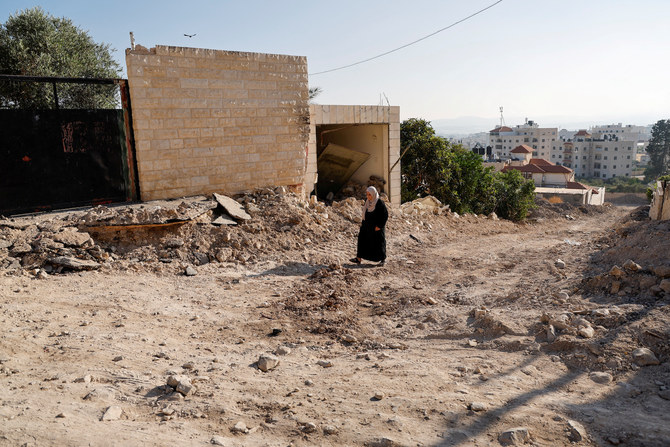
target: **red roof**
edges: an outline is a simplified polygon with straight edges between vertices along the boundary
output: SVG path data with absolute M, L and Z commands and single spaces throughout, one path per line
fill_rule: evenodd
M 504 167 L 501 172 L 506 172 L 512 169 L 519 170 L 520 172 L 539 173 L 544 173 L 545 171 L 540 167 L 535 165 L 527 164 L 526 165 L 516 166 L 509 165 Z
M 584 190 L 589 189 L 589 187 L 579 182 L 567 182 L 567 188 L 570 189 L 579 189 Z
M 525 165 L 519 166 L 505 166 L 502 170 L 503 173 L 510 169 L 514 169 L 518 170 L 522 172 L 537 173 L 564 173 L 568 174 L 573 172 L 572 169 L 562 166 L 556 165 L 546 160 L 545 159 L 536 159 L 531 159 L 529 163 Z
M 530 147 L 526 145 L 522 145 L 518 146 L 512 150 L 511 149 L 511 153 L 522 153 L 526 154 L 534 152 L 532 151 L 534 150 Z
M 580 130 L 573 136 L 592 136 L 585 130 Z
M 573 172 L 572 169 L 568 168 L 564 166 L 554 165 L 550 165 L 552 166 L 542 166 L 541 169 L 548 173 L 568 173 L 568 174 Z
M 513 129 L 510 128 L 506 126 L 500 126 L 490 131 L 490 133 L 509 132 L 513 132 Z

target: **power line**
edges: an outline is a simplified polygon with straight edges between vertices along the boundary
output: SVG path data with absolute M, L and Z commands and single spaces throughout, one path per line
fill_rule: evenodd
M 504 0 L 499 0 L 494 3 L 470 15 L 447 26 L 423 37 L 404 45 L 380 54 L 354 63 L 339 67 L 314 73 L 310 73 L 309 76 L 313 76 L 340 70 L 361 64 L 384 56 L 400 50 L 410 46 L 426 39 L 466 21 L 480 14 L 502 2 Z

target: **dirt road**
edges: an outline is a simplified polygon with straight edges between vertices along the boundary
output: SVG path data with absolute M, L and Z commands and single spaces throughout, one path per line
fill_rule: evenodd
M 266 224 L 263 231 L 250 232 L 247 239 L 260 241 L 251 260 L 204 263 L 193 277 L 182 275 L 182 264 L 130 259 L 97 271 L 44 275 L 42 280 L 28 274 L 0 276 L 0 445 L 107 445 L 344 446 L 484 446 L 526 441 L 537 446 L 589 445 L 660 446 L 670 444 L 670 367 L 665 352 L 656 352 L 661 364 L 641 367 L 630 361 L 630 352 L 642 346 L 631 327 L 643 323 L 667 342 L 668 293 L 643 304 L 618 293 L 615 300 L 587 291 L 587 281 L 610 268 L 594 261 L 617 242 L 610 238 L 632 208 L 610 208 L 518 224 L 475 216 L 406 216 L 396 210 L 388 226 L 390 259 L 384 267 L 350 265 L 345 261 L 354 254 L 356 224 L 330 212 L 330 226 L 317 236 L 295 232 Z M 569 327 L 556 327 L 556 339 L 549 341 L 548 324 L 568 312 L 571 319 L 585 318 L 595 333 L 587 338 Z M 262 354 L 272 354 L 280 363 L 264 373 L 258 366 Z M 170 375 L 184 378 L 185 394 L 166 386 Z M 667 252 L 658 261 L 670 265 Z M 656 228 L 666 240 L 668 230 Z

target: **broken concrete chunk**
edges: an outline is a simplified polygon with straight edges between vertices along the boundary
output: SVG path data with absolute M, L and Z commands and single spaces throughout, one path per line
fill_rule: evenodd
M 245 211 L 243 206 L 239 203 L 233 199 L 227 196 L 216 193 L 213 194 L 215 200 L 219 203 L 228 214 L 235 219 L 242 220 L 250 220 L 251 216 Z
M 222 215 L 218 217 L 213 221 L 212 220 L 212 224 L 220 226 L 223 225 L 229 225 L 234 226 L 232 225 L 237 225 L 237 222 L 228 216 Z
M 84 260 L 76 258 L 63 256 L 59 256 L 57 257 L 51 258 L 47 261 L 54 265 L 60 266 L 74 270 L 82 270 L 97 269 L 101 267 L 101 265 L 94 261 Z
M 173 388 L 179 393 L 185 396 L 192 390 L 193 386 L 190 380 L 187 376 L 181 375 L 172 375 L 168 377 L 167 382 L 168 385 Z
M 54 241 L 62 243 L 67 246 L 79 247 L 83 246 L 92 241 L 89 233 L 84 232 L 80 232 L 74 228 L 68 228 L 58 233 L 54 234 L 52 238 Z

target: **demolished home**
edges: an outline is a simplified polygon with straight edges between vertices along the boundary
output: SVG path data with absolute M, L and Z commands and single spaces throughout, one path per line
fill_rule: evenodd
M 232 194 L 267 186 L 285 186 L 305 196 L 314 193 L 324 198 L 329 192 L 336 193 L 351 180 L 366 185 L 372 176 L 393 203 L 400 203 L 399 129 L 399 107 L 308 105 L 307 61 L 305 57 L 164 46 L 148 49 L 138 46 L 126 51 L 130 92 L 132 100 L 141 200 L 161 199 L 217 192 Z

